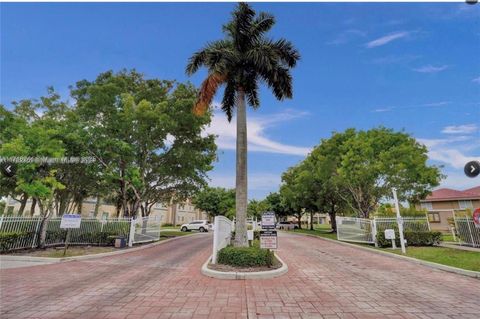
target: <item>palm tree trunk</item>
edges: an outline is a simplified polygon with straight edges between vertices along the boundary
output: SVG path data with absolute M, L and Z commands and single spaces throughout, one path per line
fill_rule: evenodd
M 237 101 L 237 129 L 236 152 L 236 212 L 235 235 L 235 241 L 234 245 L 238 247 L 248 247 L 246 218 L 247 212 L 247 128 L 245 95 L 243 90 L 241 88 L 238 92 Z

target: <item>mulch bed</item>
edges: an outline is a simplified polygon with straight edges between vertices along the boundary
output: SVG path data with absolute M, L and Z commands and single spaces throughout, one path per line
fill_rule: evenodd
M 256 272 L 267 271 L 277 269 L 281 267 L 282 265 L 275 257 L 273 265 L 270 267 L 265 266 L 253 267 L 237 267 L 228 265 L 220 264 L 213 264 L 209 263 L 207 268 L 214 270 L 224 272 Z

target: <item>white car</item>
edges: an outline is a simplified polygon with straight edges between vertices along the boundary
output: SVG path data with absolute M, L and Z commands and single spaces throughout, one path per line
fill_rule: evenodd
M 186 224 L 181 225 L 181 231 L 184 232 L 189 231 L 196 230 L 200 232 L 208 232 L 211 227 L 209 221 L 205 220 L 197 220 Z

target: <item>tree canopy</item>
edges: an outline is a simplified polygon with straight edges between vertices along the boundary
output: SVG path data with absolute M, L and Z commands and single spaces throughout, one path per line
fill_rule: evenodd
M 342 133 L 334 133 L 331 138 L 322 140 L 302 162 L 295 166 L 288 169 L 282 176 L 282 184 L 280 192 L 295 210 L 323 212 L 330 214 L 333 229 L 335 230 L 335 214 L 352 211 L 355 215 L 368 218 L 373 211 L 377 209 L 380 202 L 391 198 L 391 187 L 396 187 L 400 201 L 408 201 L 413 203 L 427 196 L 434 187 L 438 185 L 442 177 L 439 168 L 427 163 L 427 149 L 408 134 L 381 127 L 365 131 L 357 131 L 353 129 L 349 129 Z
M 235 189 L 227 189 L 219 187 L 209 187 L 207 186 L 197 193 L 192 199 L 192 203 L 198 208 L 208 213 L 212 217 L 219 216 L 225 216 L 230 219 L 234 217 L 235 213 Z

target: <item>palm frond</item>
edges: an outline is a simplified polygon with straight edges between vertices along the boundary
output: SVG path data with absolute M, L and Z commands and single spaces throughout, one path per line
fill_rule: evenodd
M 215 73 L 211 73 L 203 82 L 200 89 L 198 98 L 194 106 L 193 111 L 195 114 L 200 116 L 205 114 L 215 95 L 220 85 L 225 82 L 226 78 L 226 74 Z
M 259 38 L 271 29 L 275 23 L 275 19 L 273 15 L 270 14 L 265 12 L 260 12 L 253 22 L 252 25 L 250 33 L 252 37 Z
M 232 118 L 233 110 L 235 106 L 237 89 L 234 81 L 232 80 L 227 81 L 227 82 L 222 102 L 222 110 L 226 113 L 228 121 L 230 122 Z
M 186 68 L 186 74 L 190 76 L 194 74 L 201 66 L 205 65 L 206 54 L 205 49 L 202 50 L 197 52 L 193 54 L 190 58 Z
M 300 53 L 296 50 L 291 42 L 287 40 L 283 39 L 278 39 L 280 40 L 275 41 L 272 45 L 274 49 L 277 53 L 279 58 L 289 67 L 291 68 L 295 67 L 295 66 L 297 62 L 300 58 Z

